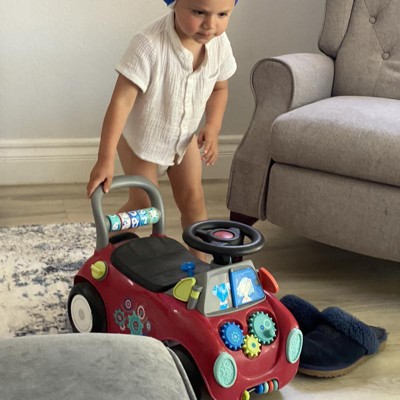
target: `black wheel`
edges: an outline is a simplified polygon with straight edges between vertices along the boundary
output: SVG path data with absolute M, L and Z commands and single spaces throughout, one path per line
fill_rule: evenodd
M 191 384 L 194 391 L 197 399 L 200 400 L 202 396 L 203 386 L 204 388 L 204 383 L 200 372 L 195 362 L 191 356 L 182 345 L 176 345 L 169 348 L 177 355 L 183 366 Z
M 102 300 L 96 289 L 88 282 L 83 282 L 75 285 L 70 292 L 68 300 L 68 313 L 71 325 L 74 332 L 82 333 L 97 332 L 107 332 L 107 325 L 105 308 Z

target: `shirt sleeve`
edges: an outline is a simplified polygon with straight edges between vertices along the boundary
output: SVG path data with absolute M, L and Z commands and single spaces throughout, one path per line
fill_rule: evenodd
M 140 88 L 143 93 L 145 93 L 150 82 L 151 74 L 151 66 L 153 62 L 153 49 L 150 42 L 147 37 L 142 34 L 137 34 L 132 38 L 128 47 L 123 54 L 115 68 L 115 70 L 134 83 Z
M 217 79 L 219 81 L 223 81 L 229 79 L 235 72 L 237 68 L 236 60 L 235 60 L 230 42 L 225 32 L 224 34 L 220 36 L 221 44 L 220 42 L 221 48 L 221 66 L 219 75 Z

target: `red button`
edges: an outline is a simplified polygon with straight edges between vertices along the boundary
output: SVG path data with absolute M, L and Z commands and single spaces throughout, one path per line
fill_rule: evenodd
M 235 236 L 231 233 L 232 232 L 226 231 L 220 230 L 222 231 L 217 231 L 213 233 L 214 236 L 220 239 L 231 239 Z

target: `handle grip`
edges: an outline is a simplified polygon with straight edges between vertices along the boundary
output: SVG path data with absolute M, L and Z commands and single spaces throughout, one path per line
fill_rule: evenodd
M 164 235 L 165 227 L 164 206 L 161 195 L 158 189 L 154 184 L 144 177 L 130 175 L 132 176 L 115 176 L 109 189 L 112 190 L 134 187 L 144 189 L 150 199 L 151 205 L 160 211 L 160 217 L 158 222 L 153 225 L 153 235 Z M 92 209 L 96 228 L 96 250 L 99 250 L 105 247 L 109 244 L 109 238 L 108 234 L 110 229 L 110 224 L 108 219 L 104 214 L 102 206 L 102 201 L 104 194 L 102 186 L 101 184 L 93 194 L 91 198 Z

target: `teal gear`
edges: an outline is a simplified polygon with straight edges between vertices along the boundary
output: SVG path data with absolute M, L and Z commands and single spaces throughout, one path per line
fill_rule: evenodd
M 116 309 L 113 315 L 115 323 L 121 328 L 124 328 L 125 326 L 125 315 L 123 311 L 119 309 Z
M 244 336 L 241 327 L 233 322 L 227 322 L 220 328 L 220 334 L 221 338 L 226 346 L 230 349 L 235 351 L 240 350 L 243 344 Z
M 137 316 L 135 312 L 131 314 L 133 315 L 128 316 L 128 322 L 127 326 L 129 329 L 131 334 L 136 335 L 142 335 L 143 329 L 143 324 L 139 317 Z
M 275 324 L 272 319 L 267 313 L 258 311 L 251 316 L 248 321 L 249 327 L 249 333 L 253 335 L 258 338 L 259 342 L 264 345 L 270 344 L 275 340 L 276 334 L 276 328 Z

